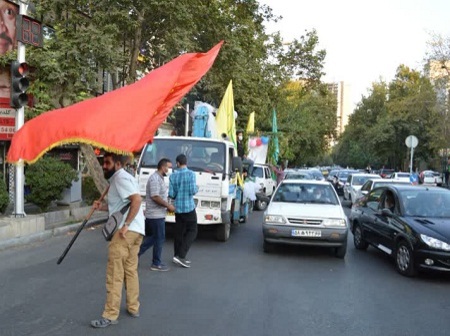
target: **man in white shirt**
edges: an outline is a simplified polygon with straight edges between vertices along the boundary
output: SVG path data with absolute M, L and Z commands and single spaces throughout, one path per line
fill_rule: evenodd
M 142 201 L 135 178 L 126 172 L 124 168 L 128 160 L 127 156 L 110 153 L 105 153 L 103 165 L 104 176 L 109 181 L 108 204 L 103 204 L 99 201 L 94 202 L 93 207 L 98 210 L 109 211 L 110 215 L 120 210 L 130 202 L 129 210 L 124 215 L 125 220 L 120 225 L 109 244 L 106 280 L 107 298 L 102 318 L 91 321 L 91 326 L 97 328 L 103 328 L 118 322 L 124 280 L 126 284 L 126 301 L 128 314 L 133 317 L 139 317 L 139 293 L 138 264 L 138 254 L 145 232 L 144 215 L 140 209 Z

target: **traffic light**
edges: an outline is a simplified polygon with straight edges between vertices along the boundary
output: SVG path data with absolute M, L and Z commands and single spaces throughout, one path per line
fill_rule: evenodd
M 27 77 L 29 67 L 27 63 L 21 63 L 18 61 L 13 61 L 11 65 L 11 78 L 10 99 L 10 103 L 11 107 L 16 108 L 20 108 L 26 105 L 28 101 L 28 95 L 25 93 L 29 86 L 29 81 Z

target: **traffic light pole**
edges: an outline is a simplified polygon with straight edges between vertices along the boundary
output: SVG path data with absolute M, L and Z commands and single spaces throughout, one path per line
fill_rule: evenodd
M 24 209 L 24 160 L 19 160 L 15 167 L 15 198 L 14 217 L 25 217 L 26 215 Z M 16 110 L 16 126 L 15 130 L 16 132 L 23 126 L 24 122 L 24 107 L 21 107 Z M 18 46 L 17 58 L 18 62 L 23 63 L 25 62 L 25 44 L 19 41 Z M 20 0 L 19 14 L 25 15 L 27 11 L 27 4 L 21 1 Z

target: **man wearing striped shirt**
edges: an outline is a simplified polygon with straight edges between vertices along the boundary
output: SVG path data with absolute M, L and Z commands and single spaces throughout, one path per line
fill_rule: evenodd
M 175 224 L 174 247 L 174 253 L 173 262 L 183 267 L 190 268 L 190 261 L 185 258 L 191 246 L 197 235 L 197 217 L 195 209 L 194 196 L 198 190 L 196 183 L 196 177 L 195 173 L 187 168 L 187 157 L 183 154 L 179 154 L 176 159 L 176 164 L 178 168 L 169 178 L 169 197 L 174 200 L 175 210 Z

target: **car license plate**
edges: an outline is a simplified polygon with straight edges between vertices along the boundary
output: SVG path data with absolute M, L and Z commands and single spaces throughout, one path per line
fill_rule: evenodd
M 294 229 L 293 231 L 292 229 L 291 235 L 295 237 L 321 237 L 321 231 L 319 230 L 300 230 Z

